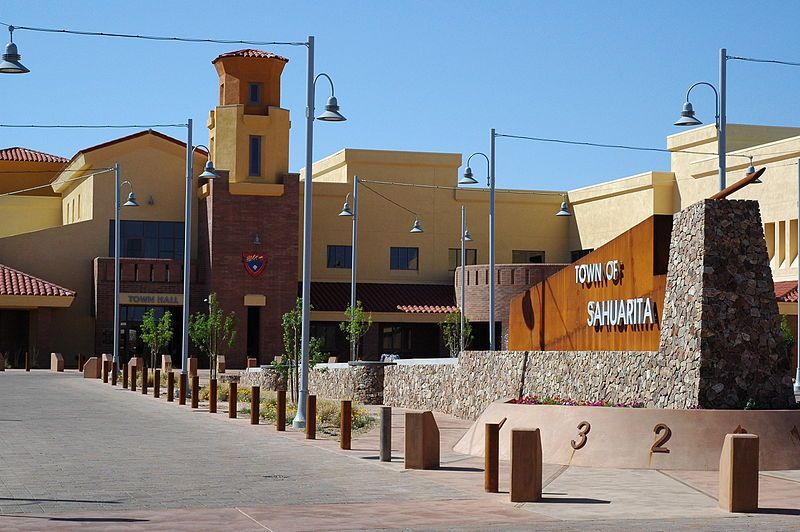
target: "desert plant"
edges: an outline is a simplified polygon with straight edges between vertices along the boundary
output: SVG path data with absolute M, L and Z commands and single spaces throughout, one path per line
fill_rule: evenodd
M 442 332 L 443 339 L 450 352 L 450 357 L 457 357 L 461 349 L 461 326 L 460 328 L 461 315 L 460 308 L 446 314 L 444 320 L 439 324 Z M 465 350 L 472 341 L 472 328 L 468 319 L 464 316 L 464 334 L 463 343 Z
M 169 343 L 172 339 L 173 335 L 170 311 L 166 311 L 159 320 L 155 318 L 155 309 L 149 309 L 143 316 L 143 320 L 141 326 L 141 335 L 142 341 L 150 348 L 150 367 L 156 367 L 158 355 Z
M 228 349 L 233 347 L 236 335 L 236 317 L 234 311 L 225 316 L 219 304 L 215 293 L 211 293 L 208 298 L 208 313 L 197 313 L 190 317 L 189 324 L 189 334 L 194 344 L 209 357 L 211 378 L 216 378 L 217 374 L 217 358 L 220 353 L 220 347 L 227 343 Z
M 365 313 L 361 300 L 357 300 L 355 307 L 348 306 L 345 312 L 347 320 L 340 323 L 340 328 L 347 338 L 350 345 L 355 344 L 355 351 L 350 354 L 351 360 L 359 360 L 359 342 L 372 325 L 372 315 Z

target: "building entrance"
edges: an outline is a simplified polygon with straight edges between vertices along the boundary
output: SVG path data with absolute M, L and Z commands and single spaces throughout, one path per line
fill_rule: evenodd
M 163 350 L 161 354 L 171 355 L 174 363 L 178 359 L 180 340 L 182 336 L 181 307 L 120 306 L 120 362 L 124 363 L 135 357 L 143 357 L 148 367 L 152 367 L 153 363 L 150 351 L 141 338 L 141 326 L 144 314 L 150 309 L 154 309 L 156 320 L 160 320 L 167 310 L 171 313 L 171 319 L 173 336 L 172 340 Z M 156 366 L 160 365 L 160 359 L 155 361 Z

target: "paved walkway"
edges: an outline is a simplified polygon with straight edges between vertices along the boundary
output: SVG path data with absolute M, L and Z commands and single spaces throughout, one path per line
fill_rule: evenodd
M 382 463 L 377 460 L 377 430 L 354 440 L 352 451 L 341 451 L 333 440 L 308 441 L 298 432 L 276 433 L 271 425 L 250 426 L 248 420 L 235 420 L 161 400 L 80 378 L 77 373 L 55 374 L 44 371 L 0 373 L 0 530 L 93 528 L 105 530 L 173 529 L 290 530 L 452 529 L 481 530 L 621 530 L 660 529 L 730 530 L 759 527 L 771 530 L 796 530 L 800 521 L 800 471 L 762 474 L 761 514 L 732 516 L 715 509 L 716 477 L 715 473 L 642 471 L 546 466 L 545 501 L 532 504 L 510 504 L 507 493 L 485 494 L 482 489 L 482 460 L 457 454 L 449 450 L 469 423 L 437 414 L 442 436 L 442 469 L 435 471 L 404 471 L 402 464 L 402 410 L 394 411 L 394 462 Z M 507 464 L 501 466 L 500 490 L 508 486 Z

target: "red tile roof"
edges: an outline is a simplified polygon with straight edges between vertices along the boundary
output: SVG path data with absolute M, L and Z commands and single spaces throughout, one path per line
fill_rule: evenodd
M 779 302 L 798 302 L 798 285 L 797 281 L 774 282 L 774 290 L 776 298 Z
M 0 265 L 0 296 L 51 296 L 72 297 L 76 297 L 76 292 L 1 264 Z
M 453 285 L 400 284 L 378 283 L 362 283 L 357 285 L 357 299 L 362 301 L 365 310 L 369 312 L 448 312 L 442 309 L 455 309 L 455 297 Z M 313 311 L 343 311 L 350 305 L 350 283 L 322 282 L 311 282 L 311 300 Z
M 228 57 L 238 57 L 261 58 L 272 58 L 280 60 L 287 63 L 289 59 L 270 52 L 254 49 L 243 49 L 240 50 L 224 53 L 220 55 L 212 61 L 212 65 L 221 58 Z
M 51 163 L 66 163 L 68 160 L 62 157 L 22 147 L 10 147 L 8 148 L 0 149 L 0 161 L 40 162 Z
M 412 313 L 447 313 L 457 311 L 457 306 L 443 306 L 421 305 L 398 305 L 397 309 L 403 312 Z

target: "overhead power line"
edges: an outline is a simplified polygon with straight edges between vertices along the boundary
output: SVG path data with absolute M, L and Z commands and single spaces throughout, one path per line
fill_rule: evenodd
M 770 59 L 766 59 L 750 58 L 738 56 L 727 56 L 727 59 L 733 60 L 737 60 L 750 62 L 776 64 L 790 66 L 800 67 L 800 62 L 794 62 L 778 60 Z
M 188 125 L 184 124 L 0 124 L 0 128 L 25 128 L 46 129 L 50 128 L 77 129 L 85 128 L 86 129 L 114 129 L 118 128 L 127 129 L 132 129 L 136 128 L 141 129 L 147 129 L 159 127 L 164 128 L 171 127 L 178 128 L 176 127 L 184 128 Z
M 395 182 L 375 180 L 369 180 L 359 179 L 359 183 L 369 183 L 378 185 L 399 186 L 432 189 L 452 190 L 473 191 L 477 192 L 486 190 L 485 188 L 475 189 L 463 187 L 413 183 Z M 563 196 L 565 192 L 549 191 L 534 191 L 506 189 L 495 189 L 496 193 L 532 195 L 551 196 Z
M 363 180 L 358 181 L 368 190 L 379 196 L 385 200 L 406 211 L 417 216 L 418 213 L 410 209 L 391 199 L 385 195 L 377 191 L 365 184 Z
M 19 194 L 36 190 L 50 187 L 52 186 L 52 182 L 45 184 L 36 186 L 7 192 L 3 193 L 0 193 L 0 197 L 2 197 Z M 65 183 L 80 180 L 97 175 L 109 172 L 115 170 L 112 168 L 107 168 L 103 169 L 97 169 L 98 171 L 88 174 L 70 178 L 64 180 Z

